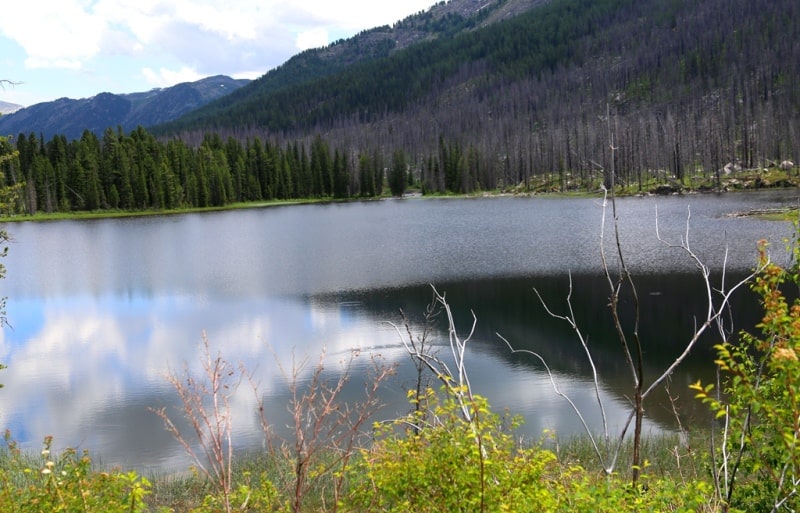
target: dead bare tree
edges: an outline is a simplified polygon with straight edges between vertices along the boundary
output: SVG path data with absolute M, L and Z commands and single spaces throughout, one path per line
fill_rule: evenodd
M 181 415 L 189 422 L 193 436 L 185 432 L 174 422 L 165 408 L 149 409 L 163 420 L 166 428 L 180 444 L 193 461 L 200 473 L 212 483 L 222 495 L 224 510 L 228 513 L 232 512 L 231 496 L 233 485 L 232 463 L 233 459 L 231 399 L 246 373 L 241 367 L 237 370 L 219 354 L 212 356 L 207 337 L 203 332 L 202 376 L 194 376 L 185 365 L 182 376 L 170 372 L 166 379 L 173 385 L 182 402 Z
M 412 360 L 416 373 L 412 399 L 414 410 L 418 415 L 426 409 L 424 402 L 427 395 L 424 391 L 428 388 L 431 378 L 426 379 L 425 374 L 429 369 L 424 360 L 413 356 L 417 354 L 426 354 L 435 355 L 436 351 L 431 346 L 430 337 L 434 330 L 436 322 L 442 310 L 441 305 L 434 292 L 431 302 L 427 305 L 424 316 L 424 322 L 421 334 L 415 336 L 411 327 L 411 322 L 404 311 L 400 308 L 400 313 L 408 338 L 408 346 L 411 350 Z M 419 433 L 419 427 L 414 427 L 415 433 Z
M 407 353 L 417 362 L 431 371 L 441 382 L 445 388 L 456 400 L 464 420 L 471 422 L 473 418 L 472 409 L 473 397 L 466 366 L 464 359 L 467 346 L 473 335 L 477 322 L 474 312 L 472 312 L 473 322 L 468 336 L 464 338 L 458 334 L 452 312 L 444 294 L 441 294 L 432 286 L 435 301 L 444 312 L 448 327 L 449 346 L 455 373 L 450 367 L 445 360 L 423 346 L 414 342 L 413 336 L 407 327 L 408 340 L 404 337 L 399 327 L 390 322 L 389 323 L 396 331 Z
M 534 289 L 548 314 L 569 324 L 577 337 L 592 369 L 595 395 L 603 422 L 603 434 L 606 450 L 602 450 L 576 405 L 558 387 L 556 379 L 541 355 L 529 350 L 516 349 L 498 333 L 513 353 L 527 353 L 542 362 L 556 393 L 566 399 L 581 421 L 587 435 L 590 439 L 596 455 L 606 473 L 614 472 L 626 436 L 632 422 L 634 427 L 632 466 L 632 482 L 638 482 L 641 469 L 642 422 L 644 418 L 644 400 L 656 389 L 662 386 L 688 356 L 706 332 L 720 326 L 729 310 L 732 295 L 750 281 L 760 271 L 761 266 L 729 287 L 725 282 L 725 269 L 727 262 L 727 250 L 720 284 L 716 287 L 712 285 L 711 270 L 690 247 L 689 239 L 691 214 L 687 215 L 685 234 L 676 242 L 669 242 L 661 237 L 658 227 L 658 215 L 656 210 L 656 239 L 669 247 L 683 251 L 698 270 L 704 285 L 706 304 L 705 311 L 697 321 L 693 331 L 689 334 L 680 354 L 657 376 L 646 387 L 643 370 L 643 343 L 638 334 L 638 301 L 636 297 L 634 281 L 624 258 L 623 248 L 619 236 L 619 226 L 612 192 L 610 202 L 606 190 L 603 200 L 603 219 L 601 227 L 601 257 L 610 293 L 609 303 L 614 326 L 622 346 L 623 358 L 632 375 L 633 398 L 630 412 L 613 441 L 606 421 L 605 412 L 599 392 L 600 381 L 591 351 L 586 338 L 581 331 L 571 305 L 572 282 L 570 277 L 570 291 L 566 298 L 567 314 L 555 314 L 536 289 Z M 603 246 L 607 209 L 610 203 L 612 208 L 618 268 L 616 274 L 612 273 Z M 634 298 L 634 318 L 629 329 L 624 325 L 619 312 L 619 298 L 627 286 Z
M 291 496 L 291 511 L 296 513 L 302 510 L 304 502 L 310 491 L 325 478 L 333 478 L 333 496 L 332 511 L 336 511 L 345 484 L 346 468 L 359 447 L 361 439 L 365 436 L 364 427 L 381 405 L 378 396 L 379 388 L 388 377 L 394 374 L 394 366 L 385 364 L 378 356 L 373 356 L 369 375 L 364 385 L 364 398 L 360 401 L 346 403 L 342 396 L 345 386 L 351 378 L 351 370 L 354 360 L 359 357 L 359 351 L 353 350 L 343 364 L 335 379 L 325 378 L 326 352 L 324 348 L 312 369 L 310 378 L 303 384 L 302 375 L 308 367 L 310 361 L 307 357 L 297 362 L 292 354 L 291 368 L 285 368 L 275 356 L 281 372 L 288 384 L 290 395 L 288 408 L 291 415 L 291 437 L 280 438 L 273 433 L 262 405 L 260 409 L 262 426 L 269 448 L 277 448 L 277 456 L 292 462 L 293 467 L 285 482 L 279 484 Z

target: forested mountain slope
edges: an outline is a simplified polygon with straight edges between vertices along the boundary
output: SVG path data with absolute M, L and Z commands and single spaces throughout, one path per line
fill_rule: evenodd
M 800 3 L 793 0 L 554 0 L 488 26 L 477 22 L 377 58 L 358 62 L 321 79 L 301 81 L 291 87 L 260 91 L 255 83 L 222 103 L 215 103 L 164 129 L 169 133 L 214 130 L 226 135 L 253 135 L 309 138 L 320 132 L 329 141 L 363 151 L 391 147 L 407 151 L 418 168 L 424 167 L 420 159 L 440 155 L 443 143 L 456 145 L 457 153 L 472 152 L 473 169 L 460 188 L 493 187 L 500 181 L 515 183 L 535 173 L 597 169 L 606 158 L 607 124 L 600 119 L 610 109 L 619 146 L 619 173 L 627 176 L 648 170 L 667 169 L 677 176 L 700 169 L 709 173 L 738 158 L 745 167 L 800 156 L 797 128 L 800 96 Z M 497 13 L 515 1 L 491 3 Z
M 382 61 L 413 45 L 423 42 L 443 39 L 515 16 L 551 0 L 451 0 L 440 2 L 429 9 L 409 16 L 391 26 L 386 25 L 363 31 L 354 37 L 337 41 L 327 47 L 307 50 L 295 56 L 241 90 L 204 108 L 192 112 L 177 123 L 172 123 L 156 130 L 163 133 L 188 128 L 207 127 L 242 124 L 236 113 L 230 120 L 225 112 L 230 108 L 241 114 L 264 102 L 272 103 L 281 101 L 282 96 L 272 99 L 272 95 L 312 83 L 324 83 L 327 78 L 347 70 L 356 64 L 371 63 L 380 67 Z

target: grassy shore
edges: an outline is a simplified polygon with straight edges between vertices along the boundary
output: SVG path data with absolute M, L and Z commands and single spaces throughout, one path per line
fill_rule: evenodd
M 4 449 L 0 453 L 0 488 L 7 493 L 12 490 L 39 491 L 31 500 L 44 502 L 51 493 L 55 503 L 62 499 L 66 502 L 72 490 L 66 480 L 81 467 L 81 460 L 88 462 L 88 454 L 75 454 L 69 451 L 61 455 Z M 643 482 L 669 482 L 678 487 L 685 483 L 708 480 L 708 455 L 703 448 L 711 447 L 708 433 L 698 432 L 688 437 L 675 434 L 654 435 L 646 438 L 643 447 L 648 462 L 644 471 Z M 536 450 L 552 452 L 556 458 L 548 474 L 577 487 L 586 486 L 586 479 L 593 486 L 613 486 L 625 490 L 629 485 L 630 444 L 625 444 L 619 458 L 619 471 L 606 477 L 588 437 L 576 436 L 561 440 L 550 438 L 541 446 L 537 443 Z M 179 513 L 220 511 L 209 498 L 218 493 L 214 485 L 192 468 L 182 473 L 156 473 L 145 477 L 149 491 L 138 504 L 126 504 L 130 511 Z M 233 489 L 247 489 L 253 499 L 258 496 L 255 490 L 270 490 L 272 509 L 244 506 L 240 511 L 285 511 L 293 492 L 293 461 L 282 453 L 240 453 L 233 461 Z M 336 474 L 323 475 L 304 496 L 302 511 L 314 512 L 341 511 L 370 511 L 370 509 L 336 508 L 331 494 Z M 82 476 L 82 490 L 98 494 L 107 492 L 129 497 L 129 489 L 112 486 L 108 476 L 130 475 L 129 471 L 92 466 Z M 421 484 L 409 483 L 408 493 L 426 493 Z M 9 505 L 7 498 L 0 491 L 0 505 Z M 44 474 L 48 461 L 55 462 L 50 473 Z M 709 511 L 715 511 L 713 497 L 708 497 Z M 21 511 L 46 511 L 30 503 L 31 509 Z M 50 481 L 51 475 L 62 476 L 63 481 Z M 99 483 L 108 490 L 97 490 L 92 483 Z M 86 511 L 104 511 L 87 507 Z M 438 476 L 431 476 L 432 483 Z M 577 467 L 585 470 L 577 473 Z

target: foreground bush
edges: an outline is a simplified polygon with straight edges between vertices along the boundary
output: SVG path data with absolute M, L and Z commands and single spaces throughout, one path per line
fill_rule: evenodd
M 407 416 L 377 430 L 378 437 L 371 447 L 363 450 L 346 475 L 348 485 L 335 505 L 329 485 L 316 490 L 318 501 L 302 511 L 404 512 L 606 512 L 613 513 L 647 511 L 716 512 L 711 485 L 702 480 L 688 481 L 666 477 L 655 478 L 643 472 L 641 486 L 633 488 L 623 475 L 607 475 L 556 460 L 556 454 L 537 445 L 522 447 L 513 436 L 519 420 L 503 418 L 493 413 L 484 397 L 474 397 L 473 423 L 465 421 L 452 398 L 441 401 L 428 389 L 429 408 Z M 149 481 L 133 472 L 95 470 L 88 454 L 67 450 L 57 456 L 52 454 L 48 438 L 41 454 L 24 454 L 12 443 L 0 455 L 0 511 L 85 513 L 164 512 L 216 513 L 226 510 L 225 497 L 198 473 L 180 479 L 164 478 L 152 487 Z M 277 468 L 263 468 L 263 458 L 254 457 L 234 467 L 234 486 L 228 498 L 237 511 L 257 512 L 290 511 L 291 497 L 272 486 Z M 168 496 L 162 490 L 173 480 L 174 493 Z
M 530 512 L 625 511 L 714 511 L 709 498 L 713 496 L 711 485 L 702 481 L 687 483 L 663 479 L 644 479 L 645 486 L 633 488 L 623 478 L 592 473 L 579 466 L 562 466 L 554 453 L 539 446 L 523 447 L 515 440 L 514 431 L 519 425 L 519 418 L 505 419 L 492 412 L 485 398 L 475 396 L 469 414 L 465 416 L 456 401 L 449 397 L 441 400 L 429 389 L 425 397 L 428 406 L 377 430 L 378 438 L 371 448 L 363 451 L 363 456 L 352 475 L 350 493 L 342 506 L 347 511 L 385 511 L 398 513 L 504 511 Z
M 69 449 L 57 456 L 51 453 L 51 438 L 45 439 L 43 449 L 39 458 L 24 455 L 7 435 L 8 450 L 3 455 L 5 461 L 0 468 L 0 511 L 16 512 L 113 513 L 130 513 L 147 511 L 143 498 L 149 493 L 150 483 L 135 473 L 118 471 L 104 472 L 93 470 L 91 460 L 87 453 L 78 454 L 75 450 Z
M 746 511 L 797 511 L 800 507 L 800 356 L 800 243 L 799 230 L 789 245 L 791 265 L 784 267 L 771 261 L 764 242 L 760 247 L 759 273 L 752 286 L 764 310 L 762 321 L 756 326 L 760 335 L 742 331 L 736 343 L 717 344 L 717 364 L 721 377 L 721 391 L 713 383 L 704 385 L 699 382 L 692 386 L 698 398 L 707 404 L 720 422 L 720 443 L 712 450 L 713 474 L 721 498 L 730 505 Z

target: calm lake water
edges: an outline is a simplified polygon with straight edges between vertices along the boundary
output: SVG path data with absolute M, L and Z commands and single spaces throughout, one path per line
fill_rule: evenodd
M 352 350 L 360 349 L 348 394 L 357 399 L 372 354 L 399 365 L 398 372 L 384 388 L 382 418 L 393 418 L 407 409 L 404 388 L 413 384 L 412 367 L 390 322 L 399 323 L 399 307 L 413 317 L 417 331 L 433 285 L 447 296 L 462 334 L 468 333 L 473 311 L 479 321 L 466 358 L 474 391 L 488 397 L 497 410 L 507 408 L 526 417 L 525 433 L 537 438 L 545 428 L 567 436 L 581 431 L 576 417 L 554 392 L 539 362 L 509 353 L 497 332 L 517 347 L 537 350 L 547 359 L 560 386 L 589 416 L 593 430 L 600 427 L 586 362 L 577 340 L 564 323 L 548 318 L 533 291 L 536 286 L 557 313 L 565 313 L 569 272 L 574 284 L 572 298 L 577 320 L 590 340 L 600 371 L 602 394 L 613 425 L 626 415 L 630 381 L 609 322 L 606 286 L 600 275 L 600 230 L 603 210 L 599 199 L 489 198 L 485 199 L 410 199 L 341 204 L 286 206 L 215 213 L 125 219 L 13 224 L 7 227 L 14 239 L 5 262 L 9 275 L 0 285 L 12 327 L 0 332 L 0 360 L 9 367 L 0 374 L 0 421 L 24 447 L 39 448 L 44 435 L 55 435 L 55 445 L 89 449 L 102 463 L 146 470 L 186 469 L 190 462 L 150 408 L 178 406 L 176 394 L 165 378 L 169 370 L 198 372 L 204 331 L 212 347 L 232 362 L 241 362 L 254 374 L 269 417 L 278 432 L 286 424 L 287 384 L 275 360 L 286 368 L 307 356 L 314 363 L 323 348 L 327 350 L 326 372 L 334 378 Z M 752 193 L 621 199 L 617 203 L 623 249 L 642 297 L 643 335 L 650 380 L 681 351 L 696 318 L 705 314 L 704 294 L 699 276 L 687 255 L 656 240 L 656 217 L 662 238 L 677 243 L 688 232 L 690 245 L 711 268 L 720 270 L 727 258 L 729 277 L 746 272 L 755 263 L 757 239 L 769 239 L 775 259 L 785 259 L 782 239 L 791 235 L 790 224 L 726 216 L 731 212 L 797 203 L 797 190 Z M 253 391 L 245 384 L 235 398 L 233 424 L 238 448 L 256 448 L 263 443 Z M 712 379 L 710 340 L 673 376 L 672 389 L 686 413 L 698 409 L 685 386 L 699 378 Z M 655 398 L 648 406 L 648 430 L 672 429 L 672 414 Z M 758 313 L 746 290 L 736 310 L 739 326 L 753 324 Z M 446 344 L 446 326 L 439 325 L 433 342 Z M 613 233 L 607 224 L 606 243 Z

